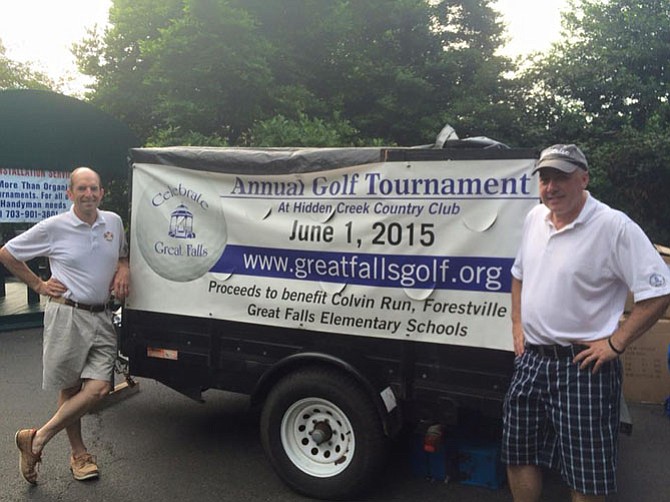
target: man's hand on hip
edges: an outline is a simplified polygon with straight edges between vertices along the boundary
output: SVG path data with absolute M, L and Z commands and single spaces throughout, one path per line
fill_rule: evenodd
M 573 361 L 576 363 L 580 364 L 580 369 L 585 370 L 592 364 L 592 371 L 594 374 L 598 372 L 602 365 L 618 357 L 618 354 L 611 349 L 606 338 L 598 341 L 583 343 L 589 347 L 576 355 Z

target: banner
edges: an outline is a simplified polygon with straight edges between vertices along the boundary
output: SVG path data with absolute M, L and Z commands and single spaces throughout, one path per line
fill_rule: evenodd
M 18 169 L 0 168 L 0 223 L 34 223 L 68 210 L 71 204 L 66 194 L 69 182 L 69 172 L 59 171 L 45 171 L 29 169 Z
M 536 179 L 530 176 L 534 159 L 386 162 L 324 171 L 260 176 L 213 172 L 150 164 L 134 164 L 131 234 L 131 269 L 134 290 L 126 305 L 133 309 L 345 334 L 453 344 L 511 350 L 510 295 L 512 266 L 526 213 L 538 202 Z

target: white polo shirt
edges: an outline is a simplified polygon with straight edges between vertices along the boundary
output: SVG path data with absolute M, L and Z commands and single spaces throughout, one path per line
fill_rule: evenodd
M 120 257 L 126 257 L 128 253 L 122 221 L 118 215 L 112 212 L 99 210 L 97 219 L 91 227 L 76 216 L 72 207 L 69 211 L 41 221 L 23 233 L 8 242 L 5 247 L 17 260 L 26 261 L 36 257 L 45 256 L 49 258 L 52 275 L 64 284 L 68 290 L 63 296 L 74 301 L 90 304 L 103 304 L 109 299 L 111 282 L 114 276 Z
M 577 219 L 558 232 L 549 219 L 549 210 L 541 204 L 531 210 L 525 220 L 521 245 L 512 269 L 513 276 L 522 282 L 521 315 L 526 342 L 533 344 L 568 344 L 581 341 L 591 341 L 603 338 L 614 332 L 623 310 L 628 291 L 632 291 L 635 302 L 670 294 L 670 270 L 640 227 L 622 212 L 615 210 L 595 199 L 589 194 L 585 205 Z

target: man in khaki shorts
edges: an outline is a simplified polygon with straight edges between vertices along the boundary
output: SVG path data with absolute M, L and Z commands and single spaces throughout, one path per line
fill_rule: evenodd
M 98 173 L 89 168 L 81 167 L 72 171 L 67 196 L 74 204 L 68 212 L 41 221 L 27 231 L 11 240 L 0 249 L 0 260 L 10 272 L 38 293 L 50 297 L 44 312 L 43 385 L 44 390 L 59 390 L 58 410 L 41 428 L 20 429 L 14 438 L 20 453 L 20 471 L 25 480 L 34 485 L 37 479 L 37 465 L 41 460 L 43 447 L 61 430 L 66 430 L 71 447 L 70 466 L 75 479 L 80 480 L 98 477 L 99 473 L 94 456 L 89 453 L 82 438 L 81 417 L 111 391 L 111 378 L 117 354 L 117 342 L 110 314 L 106 307 L 111 291 L 119 301 L 127 296 L 129 289 L 129 272 L 126 242 L 121 218 L 114 213 L 97 209 L 104 194 Z M 25 262 L 39 256 L 48 256 L 52 274 L 50 279 L 43 281 L 28 268 Z

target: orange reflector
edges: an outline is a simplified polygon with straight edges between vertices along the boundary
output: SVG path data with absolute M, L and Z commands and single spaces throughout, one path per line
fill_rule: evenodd
M 157 348 L 147 347 L 147 357 L 171 360 L 178 360 L 178 351 L 174 350 Z

